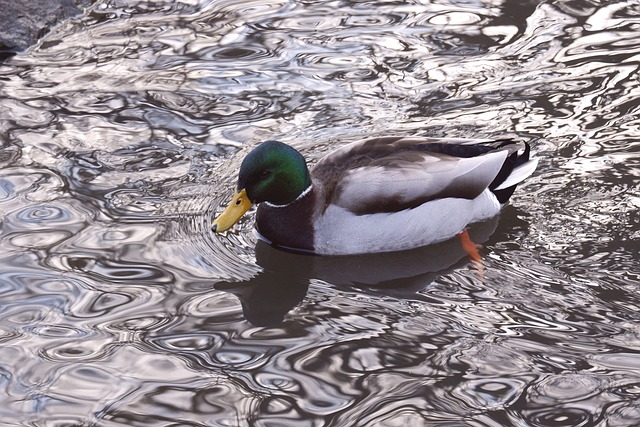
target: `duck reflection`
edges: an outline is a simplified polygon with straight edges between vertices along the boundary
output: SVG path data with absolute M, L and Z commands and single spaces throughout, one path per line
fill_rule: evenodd
M 241 303 L 245 319 L 256 326 L 274 326 L 281 322 L 286 314 L 303 300 L 309 288 L 311 279 L 319 279 L 340 287 L 357 287 L 398 297 L 409 296 L 423 289 L 439 276 L 469 263 L 469 258 L 459 239 L 454 238 L 435 245 L 399 252 L 346 256 L 319 256 L 288 252 L 277 249 L 262 241 L 258 241 L 255 250 L 257 264 L 264 269 L 254 277 L 242 282 L 218 282 L 213 286 L 217 289 L 232 293 L 238 297 Z M 478 244 L 486 242 L 496 229 L 498 221 L 497 216 L 488 221 L 472 225 L 468 231 L 472 240 Z

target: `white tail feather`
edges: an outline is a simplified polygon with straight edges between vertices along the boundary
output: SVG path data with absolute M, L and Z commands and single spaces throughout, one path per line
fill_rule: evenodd
M 538 158 L 533 158 L 525 163 L 518 166 L 514 168 L 510 175 L 497 187 L 493 190 L 502 190 L 513 186 L 521 182 L 531 175 L 535 170 L 537 166 L 538 162 Z

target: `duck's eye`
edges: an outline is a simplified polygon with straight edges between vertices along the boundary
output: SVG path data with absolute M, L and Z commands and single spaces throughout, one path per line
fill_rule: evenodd
M 267 170 L 265 170 L 260 173 L 259 178 L 261 180 L 263 180 L 267 178 L 271 175 L 271 171 Z

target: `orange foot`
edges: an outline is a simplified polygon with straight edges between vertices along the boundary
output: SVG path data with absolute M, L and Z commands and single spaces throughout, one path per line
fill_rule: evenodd
M 462 245 L 463 250 L 467 253 L 476 267 L 479 273 L 481 278 L 483 278 L 484 268 L 483 264 L 482 259 L 479 252 L 481 245 L 474 243 L 471 239 L 466 229 L 458 234 Z

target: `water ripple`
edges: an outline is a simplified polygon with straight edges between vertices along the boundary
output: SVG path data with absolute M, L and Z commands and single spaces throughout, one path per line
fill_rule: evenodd
M 86 14 L 56 27 L 37 46 L 0 64 L 0 212 L 0 387 L 6 394 L 0 413 L 1 424 L 102 425 L 417 425 L 638 425 L 640 388 L 637 242 L 638 176 L 638 9 L 632 1 L 525 2 L 265 1 L 145 2 L 118 0 L 92 5 Z M 210 222 L 230 198 L 242 157 L 261 140 L 280 139 L 297 147 L 312 163 L 341 144 L 384 133 L 396 134 L 525 139 L 541 159 L 537 172 L 518 188 L 512 202 L 494 222 L 471 227 L 470 234 L 483 245 L 484 275 L 473 268 L 456 240 L 403 254 L 332 259 L 283 253 L 267 246 L 252 232 L 255 210 L 224 236 L 210 233 Z

